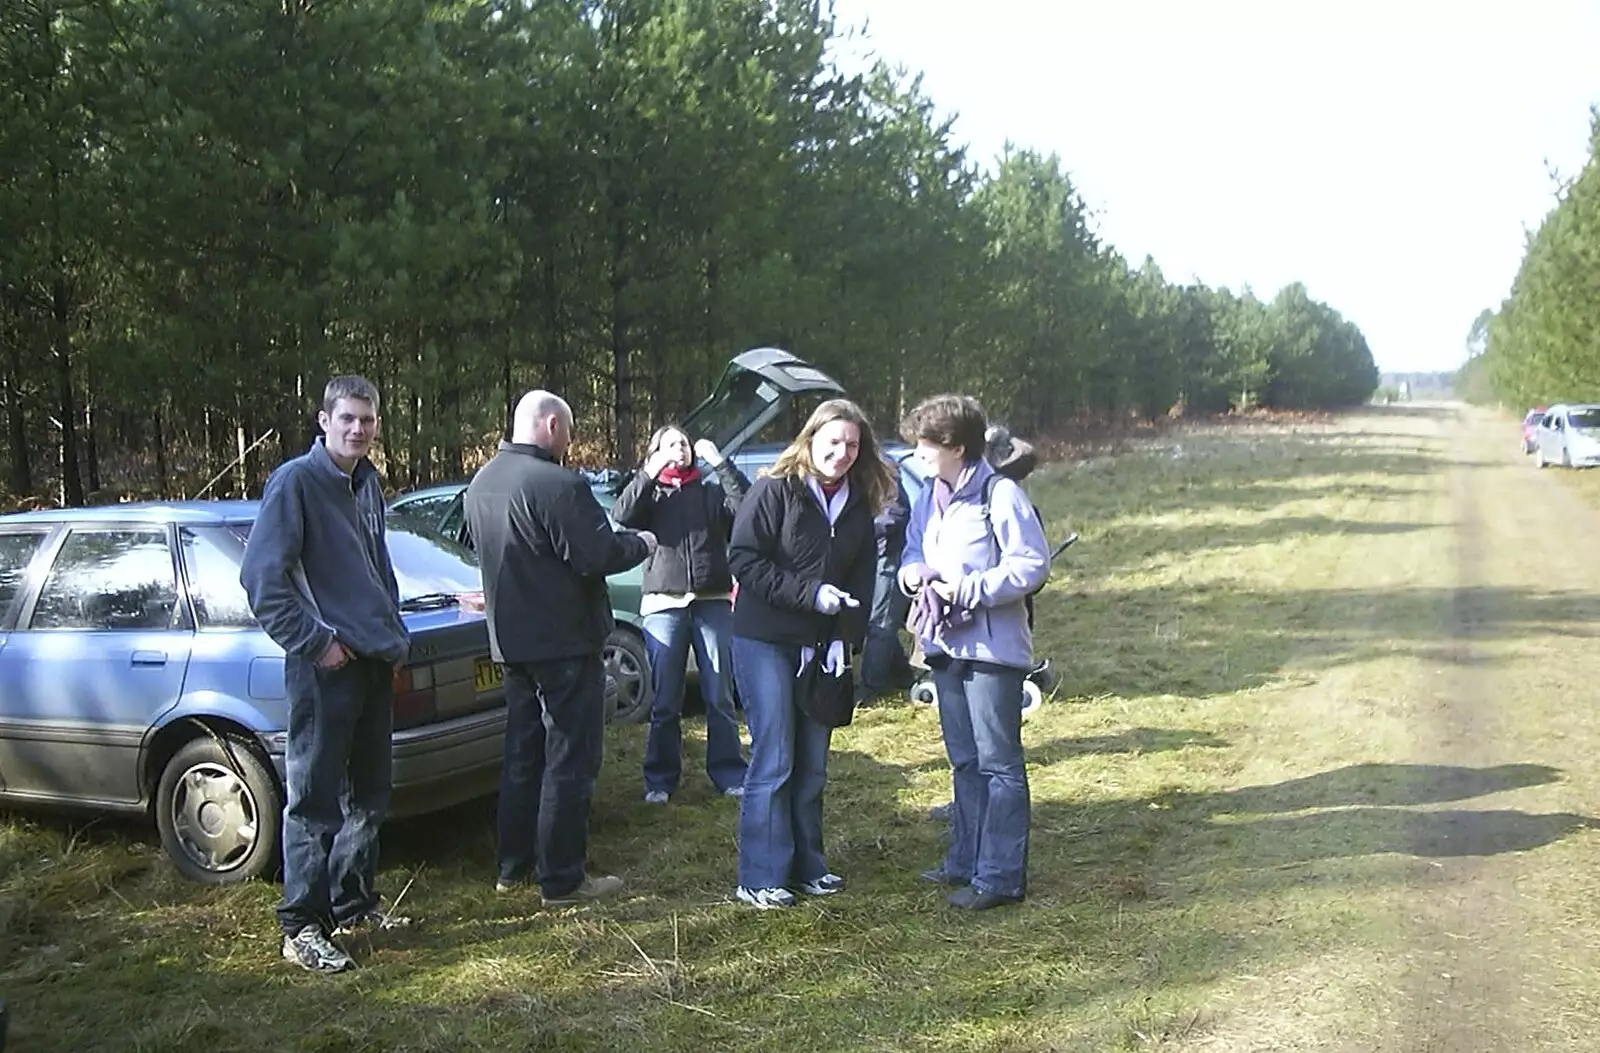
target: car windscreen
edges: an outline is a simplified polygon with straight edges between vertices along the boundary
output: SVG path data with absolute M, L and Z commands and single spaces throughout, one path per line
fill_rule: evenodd
M 1573 410 L 1568 412 L 1568 423 L 1571 428 L 1582 431 L 1594 430 L 1600 427 L 1600 408 L 1588 408 L 1581 410 Z

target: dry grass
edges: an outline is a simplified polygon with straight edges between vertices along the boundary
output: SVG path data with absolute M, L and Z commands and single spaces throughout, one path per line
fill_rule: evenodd
M 1504 817 L 1487 854 L 1533 853 L 1550 864 L 1524 877 L 1549 897 L 1540 920 L 1571 925 L 1570 950 L 1539 982 L 1590 980 L 1576 893 L 1556 892 L 1582 862 L 1572 781 L 1533 761 L 1562 752 L 1539 739 L 1462 764 L 1420 740 L 1417 722 L 1459 667 L 1456 513 L 1437 421 L 1396 412 L 1356 418 L 1177 428 L 1118 453 L 1044 471 L 1033 491 L 1055 530 L 1082 533 L 1039 604 L 1039 645 L 1065 674 L 1056 696 L 1026 728 L 1036 815 L 1029 899 L 1020 909 L 956 916 L 913 875 L 939 858 L 941 830 L 923 816 L 949 789 L 933 713 L 904 703 L 872 708 L 836 737 L 828 802 L 831 865 L 852 881 L 848 893 L 788 912 L 756 913 L 730 905 L 735 805 L 696 783 L 663 811 L 638 804 L 641 731 L 614 728 L 595 813 L 594 864 L 627 877 L 630 893 L 612 905 L 554 911 L 492 893 L 490 808 L 485 804 L 394 827 L 386 841 L 387 887 L 403 887 L 423 927 L 354 948 L 363 968 L 343 978 L 308 977 L 278 961 L 270 885 L 213 891 L 180 883 L 137 828 L 14 817 L 0 827 L 0 987 L 12 1003 L 18 1047 L 35 1050 L 611 1050 L 1269 1050 L 1386 1048 L 1387 1008 L 1407 973 L 1409 897 L 1460 861 L 1448 852 L 1461 809 L 1485 802 Z M 1594 617 L 1591 599 L 1531 591 L 1503 582 L 1480 647 L 1547 666 L 1574 645 L 1554 632 Z M 1589 1020 L 1577 1011 L 1551 1018 L 1568 1031 Z

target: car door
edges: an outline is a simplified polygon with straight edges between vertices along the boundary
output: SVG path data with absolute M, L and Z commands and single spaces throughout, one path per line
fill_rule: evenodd
M 143 798 L 137 772 L 141 744 L 154 720 L 180 698 L 192 643 L 192 630 L 179 596 L 170 529 L 165 524 L 74 524 L 54 541 L 35 588 L 21 606 L 3 652 L 7 667 L 0 738 L 0 765 L 8 795 L 116 807 L 134 806 Z
M 0 532 L 0 740 L 8 736 L 10 701 L 17 696 L 23 677 L 23 670 L 7 652 L 7 645 L 12 634 L 18 610 L 26 597 L 31 576 L 30 569 L 38 558 L 52 529 L 47 524 L 23 528 L 13 528 Z M 0 790 L 4 790 L 6 770 L 0 764 Z
M 831 377 L 788 352 L 773 348 L 758 348 L 738 354 L 730 362 L 712 394 L 685 417 L 681 425 L 695 439 L 708 438 L 715 442 L 725 455 L 731 456 L 789 407 L 802 408 L 798 403 L 809 395 L 813 400 L 844 395 L 844 389 Z M 789 440 L 799 429 L 798 422 L 781 437 Z
M 1558 411 L 1551 411 L 1543 417 L 1536 429 L 1536 440 L 1539 454 L 1546 463 L 1559 460 L 1559 452 L 1557 445 L 1559 438 L 1555 428 L 1555 422 L 1558 416 Z
M 1557 464 L 1565 463 L 1566 438 L 1566 415 L 1564 411 L 1551 414 L 1550 445 L 1545 458 L 1552 463 Z

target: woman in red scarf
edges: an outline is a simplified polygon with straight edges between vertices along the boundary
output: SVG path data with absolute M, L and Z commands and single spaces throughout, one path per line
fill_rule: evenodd
M 655 690 L 644 767 L 645 801 L 665 804 L 677 789 L 682 773 L 681 716 L 689 648 L 694 647 L 707 723 L 706 774 L 720 794 L 741 796 L 746 766 L 733 704 L 730 648 L 732 578 L 727 561 L 728 535 L 748 482 L 708 439 L 693 444 L 681 429 L 667 425 L 653 434 L 644 465 L 614 502 L 613 518 L 621 525 L 653 532 L 659 547 L 645 565 L 640 609 Z M 696 453 L 710 468 L 714 477 L 707 478 L 695 462 Z

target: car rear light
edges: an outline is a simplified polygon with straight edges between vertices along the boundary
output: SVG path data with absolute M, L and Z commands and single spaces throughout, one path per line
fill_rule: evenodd
M 402 667 L 395 672 L 392 679 L 393 695 L 392 712 L 394 729 L 399 730 L 433 722 L 436 718 L 437 702 L 432 665 Z

